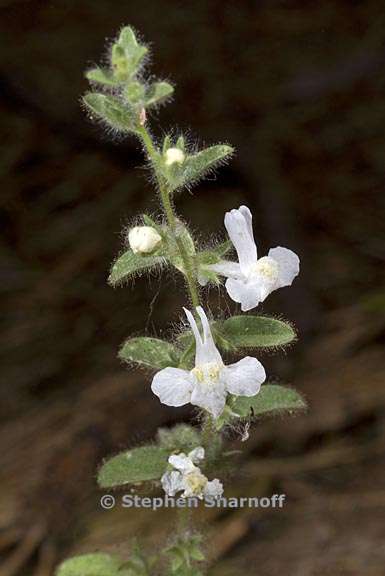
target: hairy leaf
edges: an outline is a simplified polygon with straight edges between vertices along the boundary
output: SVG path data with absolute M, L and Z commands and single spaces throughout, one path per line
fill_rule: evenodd
M 135 118 L 133 118 L 132 111 L 122 105 L 118 99 L 110 95 L 94 92 L 89 92 L 83 97 L 83 101 L 90 112 L 107 123 L 108 125 L 116 130 L 126 132 L 135 130 Z
M 123 360 L 130 363 L 136 363 L 156 369 L 162 369 L 170 366 L 174 367 L 178 366 L 179 360 L 179 351 L 169 342 L 154 338 L 144 337 L 137 337 L 129 339 L 125 342 L 119 352 L 119 357 Z
M 261 387 L 260 391 L 256 396 L 250 397 L 238 396 L 233 396 L 230 405 L 232 411 L 242 417 L 253 415 L 257 416 L 269 413 L 275 414 L 282 412 L 293 412 L 306 409 L 306 402 L 296 390 L 278 385 L 266 384 Z
M 120 284 L 129 277 L 136 275 L 144 271 L 163 264 L 164 260 L 162 257 L 150 255 L 143 255 L 135 254 L 129 249 L 118 258 L 113 265 L 109 276 L 108 281 L 113 287 Z
M 219 329 L 222 336 L 236 348 L 270 347 L 286 345 L 296 339 L 296 335 L 293 329 L 288 323 L 272 318 L 261 316 L 253 316 L 245 315 L 231 317 L 225 320 L 221 325 Z
M 167 468 L 169 452 L 156 446 L 143 446 L 119 454 L 106 461 L 101 467 L 98 473 L 98 483 L 101 488 L 109 488 L 132 483 L 137 483 L 159 479 L 163 474 Z
M 130 576 L 130 572 L 122 568 L 123 562 L 116 557 L 103 553 L 96 553 L 94 554 L 87 554 L 74 557 L 64 561 L 59 567 L 56 573 L 56 576 Z
M 148 107 L 160 104 L 168 99 L 173 95 L 174 89 L 172 85 L 168 83 L 163 81 L 159 81 L 152 84 L 149 88 L 146 95 L 145 102 L 145 106 Z
M 113 77 L 111 72 L 105 68 L 96 67 L 96 68 L 86 71 L 86 78 L 90 81 L 99 83 L 103 85 L 111 87 L 116 85 L 116 81 Z

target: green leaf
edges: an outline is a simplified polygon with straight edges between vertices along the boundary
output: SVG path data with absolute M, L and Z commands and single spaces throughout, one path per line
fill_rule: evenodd
M 221 325 L 219 329 L 220 333 L 224 338 L 227 341 L 236 348 L 270 347 L 277 346 L 283 346 L 295 340 L 296 336 L 295 332 L 291 326 L 287 323 L 277 319 L 261 316 L 255 316 L 245 315 L 231 317 L 225 320 Z
M 156 446 L 142 446 L 119 454 L 108 460 L 103 464 L 98 473 L 98 483 L 101 488 L 110 488 L 126 484 L 133 483 L 156 480 L 160 478 L 167 469 L 169 452 Z
M 264 384 L 261 388 L 260 392 L 254 397 L 232 396 L 230 403 L 231 410 L 243 418 L 251 415 L 259 416 L 269 413 L 275 414 L 283 412 L 294 412 L 306 409 L 306 403 L 300 394 L 293 389 L 277 385 Z
M 95 92 L 89 92 L 83 97 L 83 101 L 90 112 L 94 114 L 107 123 L 108 125 L 116 130 L 126 132 L 135 131 L 135 124 L 136 120 L 133 116 L 132 111 L 122 105 L 118 99 L 112 96 Z
M 133 276 L 160 265 L 164 264 L 164 258 L 158 256 L 148 255 L 143 255 L 135 254 L 129 249 L 118 258 L 113 265 L 109 276 L 108 281 L 113 287 L 120 284 L 131 276 Z
M 123 345 L 119 352 L 119 357 L 123 360 L 130 363 L 135 363 L 157 369 L 162 369 L 170 366 L 174 367 L 178 366 L 179 360 L 179 351 L 169 342 L 154 338 L 144 337 L 138 337 L 127 340 Z
M 218 320 L 210 322 L 211 329 L 215 343 L 220 350 L 229 353 L 233 353 L 242 348 L 259 348 L 279 346 L 283 346 L 293 341 L 296 337 L 294 330 L 288 323 L 272 318 L 260 316 L 246 316 L 235 316 L 222 321 Z M 194 357 L 195 351 L 195 340 L 190 329 L 179 334 L 176 339 L 178 347 L 184 351 L 180 355 L 180 368 L 189 368 Z
M 130 573 L 122 568 L 122 561 L 116 557 L 102 553 L 95 553 L 78 556 L 65 560 L 59 567 L 56 572 L 56 576 L 130 576 Z
M 146 95 L 145 102 L 145 107 L 149 107 L 154 106 L 160 104 L 168 99 L 173 95 L 174 89 L 172 85 L 163 81 L 152 83 L 152 85 L 149 88 Z
M 233 148 L 227 145 L 215 145 L 192 155 L 187 155 L 183 163 L 179 164 L 176 163 L 169 167 L 163 166 L 163 173 L 169 184 L 171 191 L 186 185 L 191 185 L 204 176 L 209 171 L 218 165 L 225 162 L 233 153 Z
M 109 70 L 105 68 L 96 67 L 96 68 L 86 71 L 86 78 L 90 81 L 99 83 L 106 86 L 116 86 L 116 81 Z

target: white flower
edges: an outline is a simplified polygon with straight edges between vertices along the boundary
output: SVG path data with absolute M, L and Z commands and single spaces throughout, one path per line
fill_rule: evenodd
M 129 244 L 131 248 L 134 253 L 145 254 L 151 253 L 155 250 L 162 240 L 162 239 L 158 232 L 153 228 L 149 226 L 138 226 L 133 228 L 129 231 L 128 238 Z
M 167 166 L 171 166 L 175 163 L 181 164 L 183 163 L 185 159 L 185 155 L 183 151 L 181 149 L 177 148 L 168 148 L 165 154 L 165 163 Z
M 184 309 L 194 335 L 196 343 L 195 366 L 191 371 L 172 367 L 167 367 L 156 374 L 153 379 L 151 388 L 163 404 L 177 407 L 190 403 L 206 410 L 216 418 L 220 416 L 225 406 L 227 393 L 239 396 L 254 396 L 259 392 L 261 384 L 265 381 L 266 375 L 263 366 L 256 358 L 246 357 L 234 364 L 225 366 L 218 350 L 215 345 L 208 320 L 202 307 L 197 307 L 203 330 L 203 339 L 199 331 L 195 320 L 190 311 Z
M 224 223 L 230 238 L 237 252 L 239 263 L 224 261 L 209 266 L 210 269 L 227 277 L 226 288 L 229 295 L 232 300 L 241 304 L 242 311 L 248 311 L 255 307 L 261 302 L 273 291 L 282 287 L 291 285 L 294 279 L 299 274 L 299 258 L 294 252 L 286 248 L 278 247 L 269 250 L 268 255 L 258 259 L 256 246 L 253 235 L 252 224 L 252 214 L 246 206 L 240 206 L 239 210 L 234 209 L 226 213 Z
M 174 496 L 178 491 L 183 491 L 182 497 L 195 497 L 201 498 L 208 497 L 218 497 L 222 495 L 223 491 L 223 484 L 217 479 L 209 481 L 196 464 L 204 459 L 205 452 L 203 447 L 197 447 L 187 455 L 183 453 L 171 455 L 167 461 L 173 466 L 174 470 L 165 472 L 161 479 L 162 486 L 167 495 Z

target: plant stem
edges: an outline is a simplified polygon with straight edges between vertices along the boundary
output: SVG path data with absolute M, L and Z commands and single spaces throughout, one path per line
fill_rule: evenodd
M 162 204 L 172 236 L 180 255 L 185 273 L 185 279 L 189 295 L 194 308 L 200 305 L 200 302 L 196 277 L 194 262 L 186 250 L 182 240 L 177 233 L 177 219 L 175 214 L 167 184 L 157 170 L 157 157 L 158 153 L 155 147 L 149 131 L 144 126 L 140 126 L 137 131 L 142 141 L 148 156 L 151 161 L 156 177 Z

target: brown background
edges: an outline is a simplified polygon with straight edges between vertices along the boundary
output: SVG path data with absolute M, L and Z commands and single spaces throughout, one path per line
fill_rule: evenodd
M 206 244 L 223 233 L 223 212 L 244 202 L 253 210 L 260 253 L 280 243 L 301 254 L 302 274 L 292 287 L 273 294 L 260 311 L 286 317 L 296 324 L 301 338 L 287 353 L 261 357 L 272 378 L 298 386 L 310 402 L 309 414 L 293 419 L 276 419 L 258 423 L 248 443 L 242 444 L 234 433 L 228 440 L 245 451 L 238 477 L 226 480 L 230 490 L 252 495 L 286 492 L 287 504 L 283 511 L 242 511 L 201 515 L 210 556 L 219 560 L 212 574 L 377 575 L 383 574 L 384 448 L 384 239 L 385 7 L 378 1 L 239 2 L 150 0 L 146 2 L 4 0 L 0 2 L 1 167 L 2 275 L 1 355 L 0 576 L 25 575 L 48 576 L 59 559 L 76 551 L 113 550 L 127 553 L 133 533 L 153 542 L 172 537 L 174 515 L 139 511 L 100 511 L 94 475 L 101 458 L 153 436 L 159 423 L 171 424 L 189 416 L 189 410 L 163 408 L 149 390 L 150 375 L 126 371 L 116 358 L 116 351 L 125 336 L 144 332 L 167 336 L 186 302 L 181 279 L 168 273 L 117 291 L 105 284 L 110 263 L 122 246 L 121 230 L 140 212 L 158 210 L 138 145 L 131 140 L 117 141 L 86 120 L 78 100 L 87 87 L 82 71 L 101 57 L 104 47 L 124 22 L 133 25 L 153 47 L 152 73 L 176 82 L 175 102 L 150 119 L 157 136 L 172 127 L 189 132 L 192 143 L 230 142 L 238 151 L 233 161 L 215 177 L 177 198 L 178 209 Z M 215 291 L 204 295 L 215 314 L 235 312 L 236 306 Z

